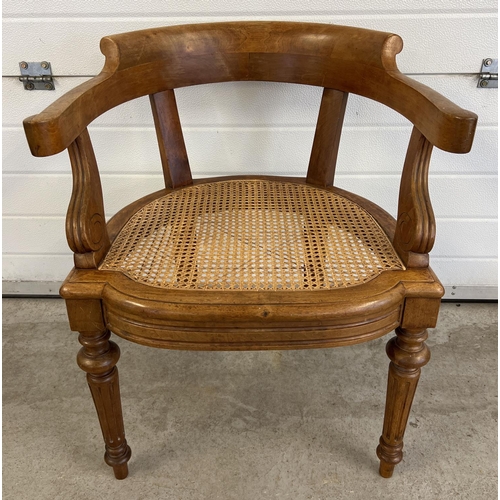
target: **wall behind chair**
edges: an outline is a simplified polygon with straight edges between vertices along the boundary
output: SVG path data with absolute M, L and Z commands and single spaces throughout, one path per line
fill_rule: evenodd
M 496 298 L 497 270 L 497 90 L 477 88 L 477 77 L 483 57 L 497 57 L 497 8 L 494 0 L 428 0 L 424 6 L 409 0 L 361 0 L 355 4 L 346 0 L 333 3 L 329 0 L 299 1 L 229 0 L 187 1 L 75 0 L 4 0 L 3 37 L 3 270 L 4 292 L 47 293 L 57 288 L 72 266 L 72 256 L 65 241 L 64 220 L 72 184 L 68 157 L 65 152 L 50 158 L 35 158 L 30 155 L 22 128 L 22 119 L 40 111 L 65 92 L 100 72 L 104 59 L 99 50 L 99 39 L 105 35 L 157 26 L 231 20 L 284 20 L 341 24 L 399 33 L 406 44 L 397 61 L 401 71 L 444 94 L 448 98 L 479 115 L 478 132 L 470 155 L 452 155 L 436 150 L 431 165 L 430 188 L 437 221 L 437 241 L 431 257 L 432 266 L 447 288 L 447 297 L 464 298 Z M 240 173 L 305 175 L 322 89 L 281 84 L 246 82 L 180 89 L 176 94 L 194 177 Z M 371 199 L 396 215 L 399 178 L 412 125 L 391 110 L 353 95 L 349 99 L 338 164 L 337 185 Z M 162 187 L 163 181 L 148 98 L 141 98 L 105 114 L 89 126 L 102 176 L 106 211 L 109 216 L 134 199 Z M 17 77 L 21 61 L 51 61 L 56 91 L 25 91 Z

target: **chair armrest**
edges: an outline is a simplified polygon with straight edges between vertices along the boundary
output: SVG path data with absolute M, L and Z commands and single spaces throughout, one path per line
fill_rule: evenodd
M 414 124 L 433 145 L 445 151 L 456 153 L 467 153 L 471 149 L 478 117 L 474 113 L 461 108 L 434 90 L 404 75 L 398 71 L 392 71 L 387 73 L 390 79 L 387 87 L 389 103 L 391 107 L 405 116 Z
M 58 99 L 39 114 L 27 118 L 22 122 L 31 152 L 35 156 L 41 157 L 56 154 L 67 148 L 81 134 L 91 121 L 102 113 L 98 108 L 97 102 L 103 99 L 105 95 L 102 88 L 112 75 L 104 72 L 71 90 Z

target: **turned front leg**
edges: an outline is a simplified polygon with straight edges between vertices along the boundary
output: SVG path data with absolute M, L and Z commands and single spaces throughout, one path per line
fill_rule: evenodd
M 427 338 L 427 331 L 398 328 L 396 332 L 397 336 L 393 338 L 388 342 L 386 350 L 391 362 L 389 368 L 388 383 L 383 431 L 377 451 L 380 462 L 380 476 L 387 478 L 391 477 L 395 466 L 402 460 L 403 439 L 413 399 L 420 375 L 420 368 L 430 360 L 430 351 L 424 342 Z
M 109 340 L 110 333 L 107 329 L 103 331 L 80 332 L 79 340 L 83 347 L 79 352 L 77 358 L 78 365 L 87 373 L 87 379 L 96 408 L 106 448 L 104 459 L 108 465 L 112 466 L 116 479 L 125 479 L 129 473 L 127 463 L 131 455 L 131 451 L 125 438 L 119 387 L 118 371 L 115 365 L 119 359 L 120 353 L 118 345 Z

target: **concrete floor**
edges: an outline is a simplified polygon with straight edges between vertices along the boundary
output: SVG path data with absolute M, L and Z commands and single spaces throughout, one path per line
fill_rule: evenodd
M 126 433 L 132 452 L 129 478 L 117 482 L 103 459 L 104 445 L 84 375 L 74 363 L 78 346 L 76 334 L 69 331 L 62 299 L 6 299 L 3 303 L 3 499 L 22 499 L 220 499 L 224 500 L 307 499 L 497 499 L 497 306 L 493 304 L 444 304 L 438 328 L 430 332 L 431 362 L 424 368 L 405 438 L 405 457 L 389 481 L 378 476 L 375 450 L 382 427 L 387 365 L 384 345 L 390 335 L 366 344 L 338 349 L 239 353 L 163 351 L 139 346 L 117 339 L 123 352 L 119 364 Z

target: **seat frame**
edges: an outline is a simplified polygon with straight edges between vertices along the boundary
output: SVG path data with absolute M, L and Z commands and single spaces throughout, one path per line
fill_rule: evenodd
M 470 151 L 477 119 L 475 114 L 463 110 L 429 88 L 399 73 L 394 56 L 402 50 L 402 41 L 398 35 L 349 27 L 307 23 L 271 22 L 236 22 L 164 27 L 104 37 L 100 44 L 106 60 L 102 73 L 64 95 L 44 111 L 23 121 L 30 148 L 35 156 L 49 156 L 68 148 L 73 174 L 73 191 L 66 219 L 67 242 L 74 253 L 75 266 L 59 292 L 65 298 L 71 330 L 79 332 L 80 349 L 77 362 L 86 373 L 105 440 L 105 458 L 119 480 L 127 477 L 131 452 L 125 437 L 116 364 L 120 354 L 118 346 L 110 340 L 110 332 L 139 344 L 172 349 L 213 350 L 246 350 L 333 347 L 369 341 L 396 329 L 396 336 L 386 344 L 390 361 L 384 426 L 377 451 L 382 477 L 389 477 L 402 458 L 403 438 L 421 367 L 428 363 L 427 328 L 435 327 L 443 288 L 429 266 L 428 255 L 434 243 L 435 222 L 427 186 L 429 162 L 433 146 L 458 154 Z M 386 271 L 364 284 L 347 288 L 327 290 L 272 291 L 231 290 L 212 292 L 197 290 L 165 290 L 138 283 L 119 272 L 98 270 L 117 234 L 138 209 L 167 193 L 193 184 L 238 178 L 263 178 L 307 184 L 345 196 L 369 212 L 387 234 L 406 268 L 400 271 Z M 192 179 L 173 89 L 196 84 L 247 80 L 285 82 L 324 87 L 306 179 L 275 177 L 237 176 L 218 179 Z M 402 173 L 397 219 L 372 202 L 333 186 L 336 162 L 348 92 L 378 101 L 402 114 L 414 124 Z M 166 187 L 127 206 L 106 223 L 99 172 L 87 127 L 100 114 L 122 103 L 149 94 Z

